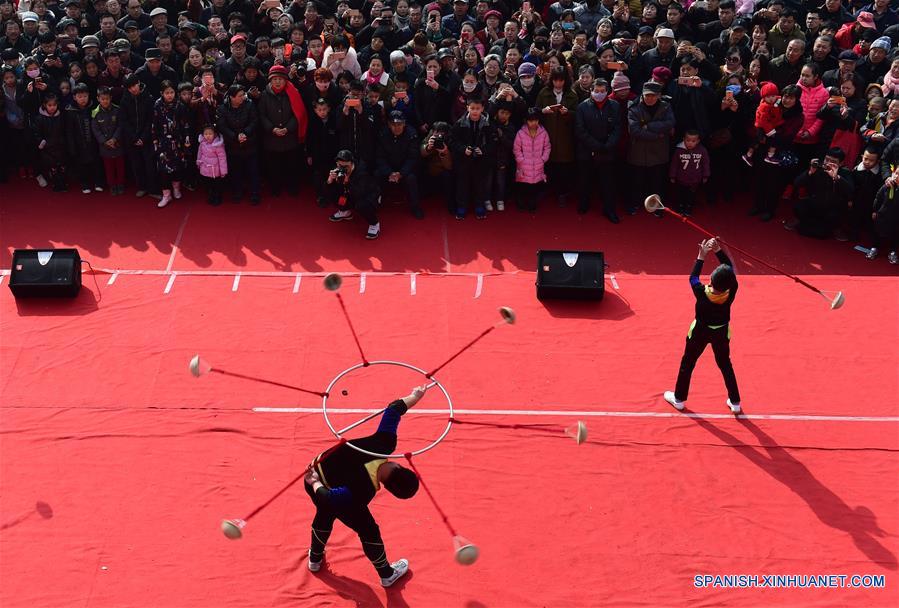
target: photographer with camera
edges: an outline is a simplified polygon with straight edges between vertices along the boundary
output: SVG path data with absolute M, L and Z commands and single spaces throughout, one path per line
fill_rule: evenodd
M 491 156 L 488 149 L 490 142 L 490 125 L 488 117 L 484 112 L 484 101 L 479 97 L 470 97 L 467 103 L 467 113 L 452 126 L 452 136 L 449 144 L 453 153 L 453 161 L 456 168 L 456 203 L 455 216 L 457 220 L 464 220 L 469 204 L 474 201 L 476 219 L 486 219 L 485 197 L 486 198 L 485 188 L 489 165 L 485 159 Z
M 790 222 L 784 222 L 784 227 L 788 230 L 794 230 L 803 235 L 818 238 L 831 238 L 838 219 L 846 210 L 853 191 L 853 184 L 850 172 L 841 166 L 845 153 L 839 148 L 830 148 L 826 153 L 824 159 L 812 159 L 808 170 L 800 174 L 793 183 L 796 191 L 805 190 L 808 194 L 806 198 L 801 198 L 794 203 L 793 209 L 796 219 Z
M 437 121 L 422 142 L 420 154 L 425 164 L 426 178 L 423 182 L 427 195 L 439 192 L 444 196 L 449 213 L 455 215 L 453 168 L 452 154 L 447 143 L 450 131 L 450 126 L 447 122 Z
M 406 189 L 411 213 L 417 219 L 424 219 L 424 213 L 420 205 L 419 186 L 416 172 L 418 157 L 418 139 L 413 129 L 406 126 L 406 119 L 401 111 L 391 111 L 388 121 L 388 129 L 382 132 L 378 140 L 377 153 L 377 164 L 375 174 L 380 181 L 382 187 L 386 184 L 402 184 Z
M 353 219 L 353 210 L 358 211 L 368 223 L 366 238 L 370 240 L 377 239 L 380 234 L 380 226 L 376 210 L 377 201 L 379 197 L 377 186 L 370 177 L 356 168 L 356 160 L 349 150 L 343 149 L 338 152 L 336 158 L 336 166 L 329 172 L 326 184 L 326 199 L 328 203 L 336 205 L 338 210 L 329 217 L 330 221 L 337 222 Z

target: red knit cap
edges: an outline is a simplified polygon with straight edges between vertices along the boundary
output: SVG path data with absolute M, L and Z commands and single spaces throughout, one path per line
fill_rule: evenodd
M 777 86 L 772 82 L 764 82 L 761 87 L 760 94 L 762 98 L 769 96 L 775 96 L 779 95 L 779 91 Z
M 289 74 L 287 69 L 283 65 L 277 64 L 271 67 L 269 71 L 268 78 L 270 79 L 276 75 L 280 75 L 287 79 Z

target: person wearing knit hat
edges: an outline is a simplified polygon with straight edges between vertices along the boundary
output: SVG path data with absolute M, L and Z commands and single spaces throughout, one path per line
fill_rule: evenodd
M 670 69 L 664 66 L 654 67 L 651 73 L 651 77 L 652 81 L 659 83 L 663 89 L 665 88 L 672 77 L 672 73 Z
M 775 146 L 771 144 L 769 139 L 776 135 L 776 130 L 784 121 L 781 108 L 778 102 L 780 97 L 778 87 L 773 82 L 763 82 L 760 91 L 761 100 L 755 114 L 755 126 L 757 133 L 756 141 L 752 144 L 742 156 L 743 161 L 749 166 L 753 166 L 753 155 L 760 144 L 768 142 L 767 153 L 764 162 L 775 165 L 779 164 L 776 154 L 777 150 Z
M 614 77 L 612 78 L 611 85 L 613 93 L 622 90 L 630 90 L 630 79 L 622 72 L 620 71 L 615 73 Z

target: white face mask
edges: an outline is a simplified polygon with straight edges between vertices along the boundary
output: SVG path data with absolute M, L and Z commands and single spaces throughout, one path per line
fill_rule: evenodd
M 528 88 L 530 88 L 535 83 L 535 78 L 531 76 L 524 76 L 519 79 L 522 86 Z
M 471 93 L 477 87 L 477 83 L 465 82 L 463 82 L 462 85 L 463 90 L 467 93 Z
M 597 102 L 601 102 L 605 100 L 607 96 L 607 93 L 603 92 L 597 92 L 595 91 L 591 93 L 591 95 L 592 99 Z
M 39 76 L 41 71 L 37 70 L 29 70 L 25 73 L 31 78 L 35 78 Z

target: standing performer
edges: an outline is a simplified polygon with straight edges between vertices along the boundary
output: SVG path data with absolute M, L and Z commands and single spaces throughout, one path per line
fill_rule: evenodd
M 689 278 L 692 290 L 696 298 L 695 317 L 687 336 L 685 349 L 681 362 L 675 389 L 664 393 L 665 400 L 678 410 L 683 410 L 688 396 L 690 381 L 696 362 L 708 344 L 712 346 L 716 362 L 723 376 L 728 393 L 727 404 L 733 414 L 741 413 L 740 398 L 736 379 L 730 358 L 730 312 L 738 287 L 731 260 L 722 252 L 716 238 L 701 241 L 699 254 Z M 709 285 L 703 285 L 699 279 L 707 254 L 713 250 L 721 263 L 711 274 Z
M 418 491 L 419 481 L 414 472 L 386 459 L 374 457 L 360 452 L 342 442 L 316 456 L 305 479 L 305 488 L 317 509 L 311 528 L 311 546 L 308 559 L 308 569 L 318 573 L 323 563 L 325 546 L 332 531 L 334 520 L 338 519 L 358 534 L 365 554 L 378 572 L 382 585 L 387 588 L 408 572 L 409 561 L 404 558 L 389 564 L 379 528 L 367 506 L 382 485 L 391 493 L 401 499 L 411 498 Z M 371 452 L 391 455 L 397 446 L 397 429 L 402 415 L 419 401 L 426 391 L 425 385 L 413 389 L 410 395 L 394 401 L 386 408 L 376 432 L 370 436 L 350 441 L 351 444 Z

